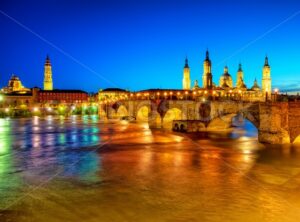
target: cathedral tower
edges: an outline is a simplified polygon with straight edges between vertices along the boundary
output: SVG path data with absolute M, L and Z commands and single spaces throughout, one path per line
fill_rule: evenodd
M 263 68 L 262 85 L 262 92 L 267 96 L 266 100 L 267 99 L 271 98 L 271 92 L 272 94 L 271 87 L 271 73 L 270 66 L 268 61 L 268 57 L 266 55 L 265 59 L 265 63 Z
M 188 65 L 188 60 L 186 57 L 185 62 L 185 64 L 183 72 L 183 89 L 186 90 L 190 90 L 191 85 L 190 74 L 190 69 Z
M 241 88 L 241 86 L 245 83 L 243 82 L 244 76 L 241 63 L 240 62 L 239 67 L 237 73 L 237 81 L 236 86 L 237 88 Z
M 50 60 L 48 55 L 47 54 L 46 61 L 44 67 L 44 90 L 53 90 L 52 72 L 52 70 Z
M 207 49 L 206 53 L 206 57 L 203 64 L 203 73 L 202 78 L 203 88 L 211 89 L 213 84 L 212 81 L 211 64 L 211 60 L 209 58 L 209 53 Z

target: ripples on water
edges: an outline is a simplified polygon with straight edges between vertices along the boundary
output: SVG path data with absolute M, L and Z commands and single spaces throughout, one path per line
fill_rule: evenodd
M 300 221 L 300 147 L 296 145 L 278 146 L 268 146 L 257 143 L 257 131 L 250 123 L 240 124 L 231 132 L 217 133 L 180 134 L 159 130 L 149 130 L 147 124 L 141 123 L 114 122 L 104 123 L 98 120 L 97 116 L 63 118 L 55 117 L 24 119 L 0 119 L 0 221 L 163 221 Z

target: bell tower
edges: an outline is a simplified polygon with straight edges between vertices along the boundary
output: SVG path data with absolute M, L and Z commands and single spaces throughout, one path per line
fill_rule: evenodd
M 209 53 L 207 49 L 206 53 L 206 57 L 203 64 L 203 71 L 202 80 L 203 88 L 211 89 L 213 84 L 212 81 L 211 64 L 211 60 L 209 58 Z
M 271 97 L 272 90 L 271 85 L 271 71 L 270 66 L 268 61 L 268 57 L 266 55 L 265 60 L 264 66 L 263 68 L 262 85 L 262 92 L 266 95 L 266 99 L 270 99 Z
M 52 72 L 52 69 L 49 56 L 47 55 L 44 67 L 44 90 L 53 90 Z
M 240 63 L 238 68 L 237 75 L 237 80 L 236 87 L 239 88 L 242 86 L 243 82 L 244 76 L 241 63 Z
M 185 64 L 183 72 L 183 89 L 186 90 L 190 90 L 191 85 L 190 74 L 190 69 L 188 65 L 188 60 L 186 57 L 185 62 Z

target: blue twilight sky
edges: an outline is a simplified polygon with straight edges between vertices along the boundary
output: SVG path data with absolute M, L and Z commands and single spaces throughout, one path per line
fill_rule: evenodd
M 240 1 L 194 0 L 130 0 L 84 1 L 74 0 L 30 1 L 0 0 L 0 87 L 6 85 L 12 73 L 18 75 L 26 87 L 43 86 L 43 67 L 46 55 L 50 54 L 55 88 L 75 89 L 80 88 L 89 92 L 108 87 L 118 87 L 134 90 L 150 88 L 182 88 L 182 71 L 186 54 L 189 59 L 192 82 L 197 78 L 201 84 L 202 66 L 206 48 L 209 49 L 213 65 L 213 81 L 217 83 L 225 65 L 229 65 L 229 70 L 235 82 L 238 63 L 242 62 L 247 86 L 252 86 L 255 77 L 260 83 L 265 54 L 268 54 L 272 72 L 273 86 L 278 87 L 282 90 L 293 89 L 300 89 L 300 0 L 251 0 Z

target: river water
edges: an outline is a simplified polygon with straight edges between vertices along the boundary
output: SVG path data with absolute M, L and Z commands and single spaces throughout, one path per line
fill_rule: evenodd
M 159 130 L 150 130 L 146 123 L 110 122 L 103 123 L 95 116 L 74 117 L 65 118 L 55 117 L 24 119 L 0 119 L 0 221 L 102 221 L 107 222 L 122 221 L 264 221 L 300 221 L 300 146 L 296 144 L 281 146 L 264 145 L 257 142 L 257 130 L 248 122 L 237 127 L 231 132 L 224 132 L 189 134 L 182 134 Z

